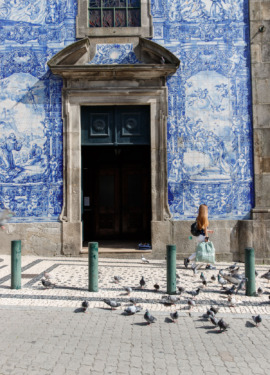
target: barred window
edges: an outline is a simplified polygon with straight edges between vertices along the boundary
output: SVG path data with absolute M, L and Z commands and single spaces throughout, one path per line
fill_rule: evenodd
M 89 27 L 141 27 L 140 12 L 140 0 L 89 0 Z

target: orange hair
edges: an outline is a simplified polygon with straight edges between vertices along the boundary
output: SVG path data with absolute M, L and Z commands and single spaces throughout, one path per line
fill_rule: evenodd
M 204 204 L 203 204 L 199 206 L 199 210 L 198 215 L 196 220 L 197 222 L 198 230 L 202 229 L 206 230 L 209 225 L 208 216 L 208 206 Z

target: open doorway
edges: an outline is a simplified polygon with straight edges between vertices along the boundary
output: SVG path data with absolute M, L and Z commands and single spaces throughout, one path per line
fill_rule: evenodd
M 83 192 L 82 213 L 83 211 L 83 238 L 84 242 L 99 240 L 131 241 L 142 242 L 150 242 L 151 236 L 150 230 L 151 214 L 150 146 L 146 145 L 114 146 L 82 146 L 82 152 L 83 174 L 82 178 Z

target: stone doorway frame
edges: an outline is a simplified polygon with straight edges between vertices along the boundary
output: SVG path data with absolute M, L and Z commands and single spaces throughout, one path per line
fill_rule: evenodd
M 114 88 L 99 90 L 81 90 L 63 89 L 64 107 L 63 115 L 64 121 L 63 143 L 64 145 L 63 208 L 60 218 L 63 224 L 63 249 L 65 254 L 77 254 L 82 249 L 81 196 L 81 106 L 128 105 L 150 105 L 150 129 L 151 135 L 150 139 L 151 169 L 151 188 L 152 222 L 162 222 L 170 217 L 168 204 L 167 175 L 167 160 L 166 156 L 167 148 L 167 87 L 162 88 L 147 90 L 129 89 L 128 96 L 125 89 Z M 155 242 L 152 229 L 152 243 Z
M 174 73 L 178 69 L 180 62 L 171 52 L 151 41 L 141 38 L 132 38 L 121 42 L 132 42 L 137 55 L 142 63 L 131 65 L 91 65 L 87 63 L 92 59 L 97 41 L 91 41 L 87 37 L 67 47 L 54 56 L 48 63 L 53 73 L 63 77 L 62 103 L 63 131 L 63 206 L 60 218 L 62 225 L 62 254 L 67 255 L 79 255 L 82 247 L 81 198 L 81 106 L 150 105 L 151 198 L 152 215 L 151 228 L 152 246 L 155 251 L 164 246 L 170 237 L 170 228 L 169 224 L 170 214 L 168 203 L 167 158 L 167 132 L 168 92 L 166 84 L 166 77 Z M 111 41 L 102 40 L 102 43 Z

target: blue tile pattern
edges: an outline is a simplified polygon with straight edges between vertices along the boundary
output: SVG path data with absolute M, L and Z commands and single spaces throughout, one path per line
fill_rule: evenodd
M 178 72 L 167 80 L 169 92 L 168 145 L 169 207 L 175 220 L 194 218 L 200 203 L 209 204 L 210 217 L 219 219 L 248 218 L 253 204 L 253 181 L 250 66 L 248 11 L 248 0 L 152 0 L 152 11 L 154 27 L 154 41 L 171 50 L 182 61 Z M 77 12 L 77 0 L 0 0 L 0 193 L 0 204 L 16 212 L 15 222 L 57 221 L 62 205 L 62 140 L 61 95 L 62 81 L 49 71 L 46 64 L 50 58 L 67 45 L 75 41 L 75 19 Z M 90 64 L 139 64 L 130 44 L 101 45 L 97 45 L 97 52 Z
M 12 220 L 16 222 L 51 221 L 57 221 L 62 208 L 63 183 L 62 168 L 62 136 L 61 97 L 62 80 L 51 74 L 47 66 L 47 61 L 65 46 L 75 41 L 75 19 L 77 12 L 77 0 L 0 0 L 0 121 L 0 206 L 9 208 L 17 214 Z
M 89 63 L 90 65 L 107 64 L 109 65 L 114 64 L 139 64 L 141 63 L 137 58 L 133 50 L 133 44 L 127 43 L 123 43 L 119 44 L 97 44 L 96 49 L 96 53 L 93 59 Z

